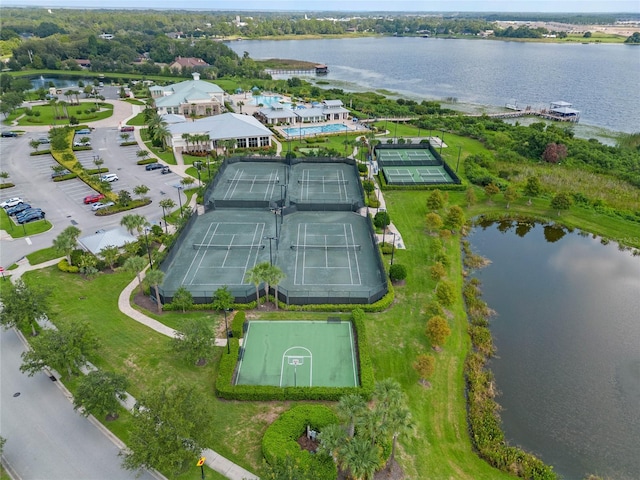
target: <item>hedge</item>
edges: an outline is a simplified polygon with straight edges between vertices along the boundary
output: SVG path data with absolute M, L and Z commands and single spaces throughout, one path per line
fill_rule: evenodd
M 332 480 L 337 478 L 337 468 L 331 457 L 325 453 L 319 453 L 311 454 L 308 450 L 303 450 L 296 440 L 305 433 L 307 426 L 316 431 L 320 431 L 326 426 L 339 423 L 337 416 L 331 409 L 323 405 L 298 405 L 285 412 L 267 428 L 262 440 L 262 452 L 264 457 L 269 464 L 273 464 L 277 460 L 283 460 L 290 456 L 300 466 L 302 471 L 313 471 L 315 478 L 320 478 Z
M 58 269 L 63 272 L 72 273 L 78 273 L 79 271 L 79 267 L 73 265 L 69 265 L 67 260 L 66 258 L 59 261 L 57 265 Z
M 246 319 L 245 311 L 238 311 L 235 315 L 232 321 L 231 326 L 232 333 L 233 337 L 237 338 L 241 338 L 243 335 L 243 325 Z
M 261 401 L 278 400 L 317 400 L 338 401 L 343 395 L 358 394 L 368 399 L 372 395 L 374 388 L 374 374 L 365 330 L 364 313 L 361 309 L 355 309 L 352 315 L 352 320 L 356 336 L 356 344 L 358 353 L 360 380 L 360 387 L 285 387 L 258 385 L 234 385 L 235 371 L 239 354 L 239 339 L 234 330 L 234 337 L 229 339 L 231 354 L 223 354 L 220 363 L 215 389 L 218 397 L 230 400 Z

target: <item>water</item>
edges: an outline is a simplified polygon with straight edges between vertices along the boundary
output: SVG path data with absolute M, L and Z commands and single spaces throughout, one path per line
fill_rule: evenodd
M 68 88 L 73 87 L 78 88 L 78 81 L 81 80 L 87 85 L 93 84 L 93 78 L 69 77 L 49 77 L 39 76 L 39 77 L 31 79 L 32 89 L 35 90 L 42 88 L 47 89 L 49 88 L 49 83 L 52 81 L 56 88 Z
M 324 133 L 330 133 L 341 132 L 349 129 L 344 124 L 329 124 L 327 125 L 304 127 L 299 127 L 283 128 L 283 131 L 289 136 L 301 136 L 314 135 Z
M 640 49 L 627 45 L 599 44 L 551 44 L 481 40 L 461 40 L 403 37 L 376 38 L 232 42 L 228 45 L 240 55 L 246 50 L 254 59 L 287 58 L 326 63 L 329 67 L 329 75 L 314 77 L 350 91 L 386 89 L 410 98 L 444 99 L 452 97 L 463 103 L 499 107 L 515 102 L 536 108 L 548 107 L 550 102 L 560 100 L 569 101 L 581 114 L 581 123 L 624 132 L 640 132 L 640 96 L 635 79 L 640 78 Z
M 603 246 L 599 240 L 536 224 L 527 234 L 527 226 L 509 227 L 504 222 L 500 228 L 475 229 L 470 239 L 475 251 L 490 259 L 493 263 L 476 274 L 482 282 L 483 298 L 499 314 L 490 322 L 498 352 L 491 364 L 501 396 L 497 399 L 504 409 L 501 413 L 505 433 L 510 442 L 537 454 L 567 479 L 582 479 L 588 472 L 619 480 L 637 480 L 640 476 L 640 259 L 612 245 Z
M 265 106 L 270 106 L 276 103 L 279 103 L 282 98 L 283 97 L 270 95 L 269 96 L 261 95 L 253 95 L 251 102 L 252 105 L 259 105 L 261 104 Z

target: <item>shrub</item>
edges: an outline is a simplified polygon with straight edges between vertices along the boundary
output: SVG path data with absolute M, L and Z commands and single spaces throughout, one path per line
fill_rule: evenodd
M 404 280 L 407 276 L 407 272 L 406 267 L 401 264 L 395 263 L 390 266 L 389 272 L 389 276 L 392 281 L 397 281 Z
M 74 265 L 69 265 L 66 259 L 67 258 L 60 260 L 57 265 L 59 270 L 63 272 L 70 273 L 78 273 L 80 268 Z
M 267 462 L 271 464 L 288 456 L 296 460 L 300 467 L 307 468 L 315 473 L 317 478 L 330 479 L 337 479 L 337 468 L 330 456 L 325 453 L 319 453 L 312 455 L 308 450 L 302 450 L 297 442 L 298 438 L 305 432 L 307 427 L 320 432 L 326 426 L 339 423 L 336 414 L 329 408 L 323 405 L 298 405 L 285 412 L 267 428 L 262 440 L 262 452 Z
M 231 324 L 231 328 L 232 334 L 234 338 L 239 338 L 243 337 L 243 326 L 246 319 L 246 315 L 245 311 L 238 311 L 235 315 L 233 319 Z

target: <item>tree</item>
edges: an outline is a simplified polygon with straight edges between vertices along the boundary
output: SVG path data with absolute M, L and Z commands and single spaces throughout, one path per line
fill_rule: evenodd
M 441 209 L 444 205 L 444 199 L 439 189 L 436 189 L 432 191 L 427 200 L 427 205 L 426 203 L 428 209 L 434 211 Z
M 567 156 L 567 148 L 564 144 L 550 143 L 546 147 L 542 155 L 543 160 L 547 162 L 555 164 L 564 160 Z
M 265 281 L 274 288 L 274 299 L 275 309 L 278 310 L 278 284 L 287 276 L 278 266 L 274 265 L 270 265 L 265 272 Z
M 168 234 L 168 229 L 166 217 L 166 213 L 167 209 L 170 212 L 172 208 L 176 206 L 175 202 L 171 199 L 167 198 L 160 201 L 158 205 L 162 208 L 163 214 L 163 218 L 165 225 L 165 230 Z
M 78 238 L 81 233 L 80 229 L 74 226 L 69 226 L 58 235 L 53 241 L 53 246 L 55 250 L 65 255 L 69 265 L 72 265 L 71 254 L 76 247 Z
M 387 465 L 391 465 L 394 461 L 397 443 L 397 440 L 400 435 L 404 435 L 412 433 L 414 429 L 414 425 L 411 417 L 411 413 L 407 406 L 403 403 L 394 407 L 394 408 L 390 410 L 386 422 L 385 429 L 392 433 L 392 447 L 391 454 L 387 463 Z
M 394 282 L 404 280 L 407 276 L 407 271 L 404 265 L 397 263 L 395 263 L 389 267 L 389 278 Z
M 368 480 L 372 479 L 379 462 L 378 455 L 378 448 L 365 438 L 359 437 L 354 437 L 343 446 L 340 452 L 341 462 L 344 468 L 349 470 L 355 480 Z
M 441 316 L 437 315 L 430 318 L 427 323 L 426 330 L 426 334 L 430 341 L 434 347 L 439 347 L 443 345 L 451 332 L 450 328 L 446 319 Z
M 80 369 L 86 362 L 87 357 L 95 351 L 99 345 L 98 339 L 94 336 L 86 322 L 73 320 L 68 323 L 61 324 L 57 329 L 45 329 L 38 337 L 34 338 L 31 344 L 31 349 L 22 353 L 23 362 L 20 368 L 22 372 L 32 376 L 48 367 L 52 368 L 61 373 L 66 372 L 68 377 L 81 373 Z
M 130 193 L 126 190 L 123 189 L 118 192 L 118 204 L 124 206 L 124 207 L 128 206 L 132 199 Z
M 369 180 L 364 180 L 362 183 L 363 189 L 368 198 L 375 190 L 375 185 L 373 181 Z
M 505 201 L 507 202 L 506 207 L 508 210 L 510 207 L 510 203 L 513 201 L 517 200 L 518 196 L 518 192 L 517 191 L 513 185 L 508 185 L 503 194 L 504 196 Z
M 491 184 L 486 185 L 484 189 L 486 195 L 489 197 L 489 201 L 491 201 L 494 195 L 498 194 L 500 191 L 499 187 L 495 184 L 493 183 L 489 183 Z
M 355 434 L 355 426 L 359 417 L 363 413 L 366 408 L 366 402 L 359 394 L 349 394 L 341 397 L 337 406 L 337 414 L 340 419 L 347 423 L 347 434 L 349 438 L 353 438 Z
M 435 370 L 435 357 L 431 354 L 423 354 L 418 355 L 414 363 L 413 362 L 413 367 L 419 375 L 421 383 L 426 384 L 428 380 L 433 374 Z
M 145 258 L 138 256 L 133 256 L 128 258 L 127 258 L 123 266 L 123 267 L 127 272 L 136 274 L 139 284 L 140 294 L 144 295 L 143 285 L 143 281 L 140 273 L 144 270 L 147 265 L 147 261 Z
M 144 185 L 139 185 L 134 187 L 133 192 L 136 195 L 142 200 L 144 199 L 146 194 L 148 193 L 150 189 L 148 186 Z
M 110 245 L 106 246 L 100 250 L 100 254 L 108 265 L 113 270 L 116 261 L 119 255 L 119 248 L 115 246 Z
M 157 312 L 160 313 L 162 312 L 162 303 L 159 292 L 159 285 L 163 282 L 164 278 L 164 272 L 158 269 L 151 269 L 146 272 L 145 281 L 148 286 L 154 288 L 157 308 Z
M 120 222 L 120 225 L 125 227 L 130 234 L 134 234 L 132 233 L 136 230 L 139 236 L 143 229 L 147 224 L 145 217 L 137 214 L 129 214 L 124 216 L 123 216 Z
M 143 149 L 136 151 L 136 156 L 142 160 L 143 161 L 147 159 L 150 155 L 149 151 Z
M 74 396 L 74 410 L 82 409 L 84 417 L 90 414 L 105 416 L 109 419 L 116 419 L 118 416 L 117 411 L 120 404 L 117 400 L 125 400 L 128 386 L 128 381 L 125 376 L 116 373 L 99 370 L 94 370 L 79 380 L 78 387 Z
M 183 177 L 180 182 L 184 189 L 188 189 L 195 181 L 195 179 L 191 177 Z
M 452 205 L 449 209 L 447 213 L 446 220 L 446 224 L 453 230 L 460 230 L 464 225 L 466 221 L 463 209 L 457 205 Z
M 475 190 L 472 186 L 468 187 L 465 193 L 465 197 L 467 202 L 467 206 L 469 207 L 474 204 L 476 203 L 477 199 L 476 195 Z
M 183 313 L 185 313 L 187 309 L 191 309 L 193 305 L 193 297 L 190 291 L 185 288 L 184 286 L 180 286 L 173 295 L 171 303 L 182 310 Z
M 405 403 L 405 399 L 400 385 L 394 378 L 387 378 L 375 383 L 374 390 L 375 408 L 381 412 L 381 423 L 385 424 L 389 411 L 395 408 L 399 405 Z
M 2 306 L 0 309 L 0 324 L 5 328 L 9 328 L 14 327 L 22 330 L 31 327 L 33 337 L 37 334 L 35 328 L 38 319 L 48 316 L 49 311 L 48 302 L 48 296 L 46 292 L 36 287 L 27 286 L 20 278 L 14 283 L 10 282 L 6 282 L 2 289 Z
M 572 204 L 572 200 L 570 196 L 564 192 L 560 192 L 553 197 L 551 201 L 551 207 L 557 211 L 559 217 L 561 210 L 568 210 Z
M 338 457 L 340 449 L 347 440 L 347 432 L 341 425 L 335 424 L 331 424 L 324 427 L 321 431 L 318 436 L 320 443 L 320 449 L 331 455 L 335 463 L 338 463 Z
M 177 352 L 183 354 L 188 362 L 201 366 L 205 364 L 207 358 L 211 355 L 215 342 L 211 329 L 205 320 L 199 319 L 190 319 L 185 321 L 181 329 L 176 334 L 173 344 L 173 349 Z
M 535 197 L 539 195 L 541 191 L 541 185 L 538 177 L 532 176 L 527 178 L 527 181 L 524 190 L 525 195 L 531 197 Z
M 430 275 L 433 280 L 438 281 L 445 277 L 446 275 L 446 270 L 444 266 L 441 262 L 435 262 L 430 268 Z
M 452 283 L 447 281 L 440 282 L 436 288 L 436 296 L 441 304 L 445 306 L 449 306 L 452 305 L 455 299 L 455 289 Z
M 37 152 L 41 144 L 37 139 L 33 139 L 29 141 L 29 146 L 34 149 L 35 152 Z
M 130 470 L 154 468 L 167 473 L 174 477 L 181 473 L 200 456 L 209 434 L 206 426 L 209 420 L 204 407 L 206 401 L 193 386 L 179 385 L 170 387 L 165 385 L 140 397 L 132 418 L 128 443 L 129 450 L 125 454 L 123 466 Z
M 389 214 L 385 211 L 378 211 L 375 215 L 373 221 L 374 225 L 378 228 L 383 230 L 391 223 Z
M 264 273 L 270 266 L 269 262 L 263 262 L 254 266 L 254 267 L 247 271 L 247 280 L 255 285 L 256 291 L 256 295 L 257 307 L 260 308 L 260 299 L 259 288 L 260 284 L 264 281 Z
M 104 160 L 98 156 L 96 156 L 93 161 L 96 167 L 96 174 L 99 175 L 100 175 L 101 171 L 101 167 L 104 163 Z
M 439 231 L 443 224 L 443 221 L 441 217 L 438 213 L 432 211 L 432 212 L 426 215 L 426 226 L 429 232 L 432 233 Z

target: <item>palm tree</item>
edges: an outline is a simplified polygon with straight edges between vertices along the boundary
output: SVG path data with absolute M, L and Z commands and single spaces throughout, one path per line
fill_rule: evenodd
M 256 289 L 257 308 L 261 307 L 260 306 L 260 301 L 259 288 L 260 284 L 264 281 L 264 272 L 269 268 L 270 264 L 267 262 L 263 262 L 254 266 L 254 267 L 247 271 L 247 280 L 255 285 Z
M 185 149 L 188 153 L 189 149 L 189 143 L 191 140 L 192 139 L 192 135 L 188 133 L 183 133 L 181 137 L 185 141 L 186 147 Z
M 154 136 L 152 139 L 153 141 L 158 143 L 162 146 L 163 150 L 166 149 L 166 138 L 171 135 L 167 125 L 163 120 L 156 128 Z
M 168 229 L 166 217 L 166 210 L 172 211 L 170 210 L 176 206 L 176 205 L 174 201 L 168 198 L 167 198 L 160 201 L 159 204 L 163 211 L 163 217 L 165 225 L 165 231 L 168 235 Z
M 358 435 L 370 441 L 372 445 L 376 444 L 380 435 L 384 430 L 382 420 L 383 414 L 384 413 L 377 409 L 369 410 L 371 409 L 364 409 L 359 416 L 357 420 Z
M 53 245 L 56 250 L 65 254 L 68 264 L 72 266 L 71 254 L 75 248 L 77 244 L 77 240 L 81 232 L 80 229 L 74 226 L 69 226 L 58 235 L 53 241 Z
M 143 216 L 136 214 L 130 214 L 124 216 L 121 220 L 120 225 L 125 227 L 130 234 L 133 234 L 134 230 L 141 234 L 143 228 L 148 224 L 146 220 Z
M 404 405 L 392 409 L 388 413 L 387 420 L 387 424 L 383 425 L 384 429 L 392 433 L 392 450 L 387 465 L 391 465 L 393 463 L 395 454 L 398 436 L 405 434 L 409 434 L 413 431 L 414 427 L 411 417 L 411 411 Z
M 132 256 L 127 258 L 123 266 L 124 270 L 130 273 L 135 273 L 138 279 L 140 291 L 140 293 L 144 295 L 143 284 L 141 273 L 147 265 L 147 262 L 145 258 L 138 256 Z
M 273 265 L 269 265 L 269 269 L 266 269 L 265 275 L 265 279 L 268 284 L 274 287 L 274 302 L 276 310 L 278 309 L 278 292 L 277 287 L 280 282 L 286 277 L 285 273 L 277 266 Z
M 339 418 L 348 424 L 347 432 L 349 438 L 353 438 L 355 433 L 355 425 L 358 419 L 366 409 L 366 402 L 360 395 L 356 394 L 341 396 L 337 408 L 337 413 Z
M 116 261 L 119 254 L 119 249 L 117 246 L 109 245 L 100 250 L 100 254 L 112 270 L 114 269 L 114 265 Z
M 378 448 L 370 443 L 366 438 L 354 437 L 344 445 L 340 452 L 342 466 L 350 471 L 352 476 L 357 480 L 367 480 L 372 479 L 379 462 L 378 453 Z
M 337 424 L 331 424 L 324 427 L 321 431 L 318 436 L 320 443 L 320 448 L 328 453 L 332 456 L 334 463 L 338 463 L 338 453 L 347 440 L 347 436 L 344 428 Z
M 374 389 L 374 398 L 376 402 L 376 409 L 382 412 L 382 420 L 383 425 L 386 421 L 386 417 L 391 410 L 396 407 L 404 404 L 405 400 L 400 384 L 395 380 L 391 378 L 388 378 L 376 383 Z
M 55 119 L 58 119 L 57 99 L 54 98 L 49 101 L 49 105 L 50 105 L 53 111 L 53 115 L 54 123 L 55 125 Z
M 163 282 L 164 278 L 164 272 L 158 269 L 151 269 L 146 273 L 145 281 L 150 288 L 153 287 L 155 291 L 155 294 L 158 314 L 162 312 L 162 302 L 159 293 L 159 285 Z

